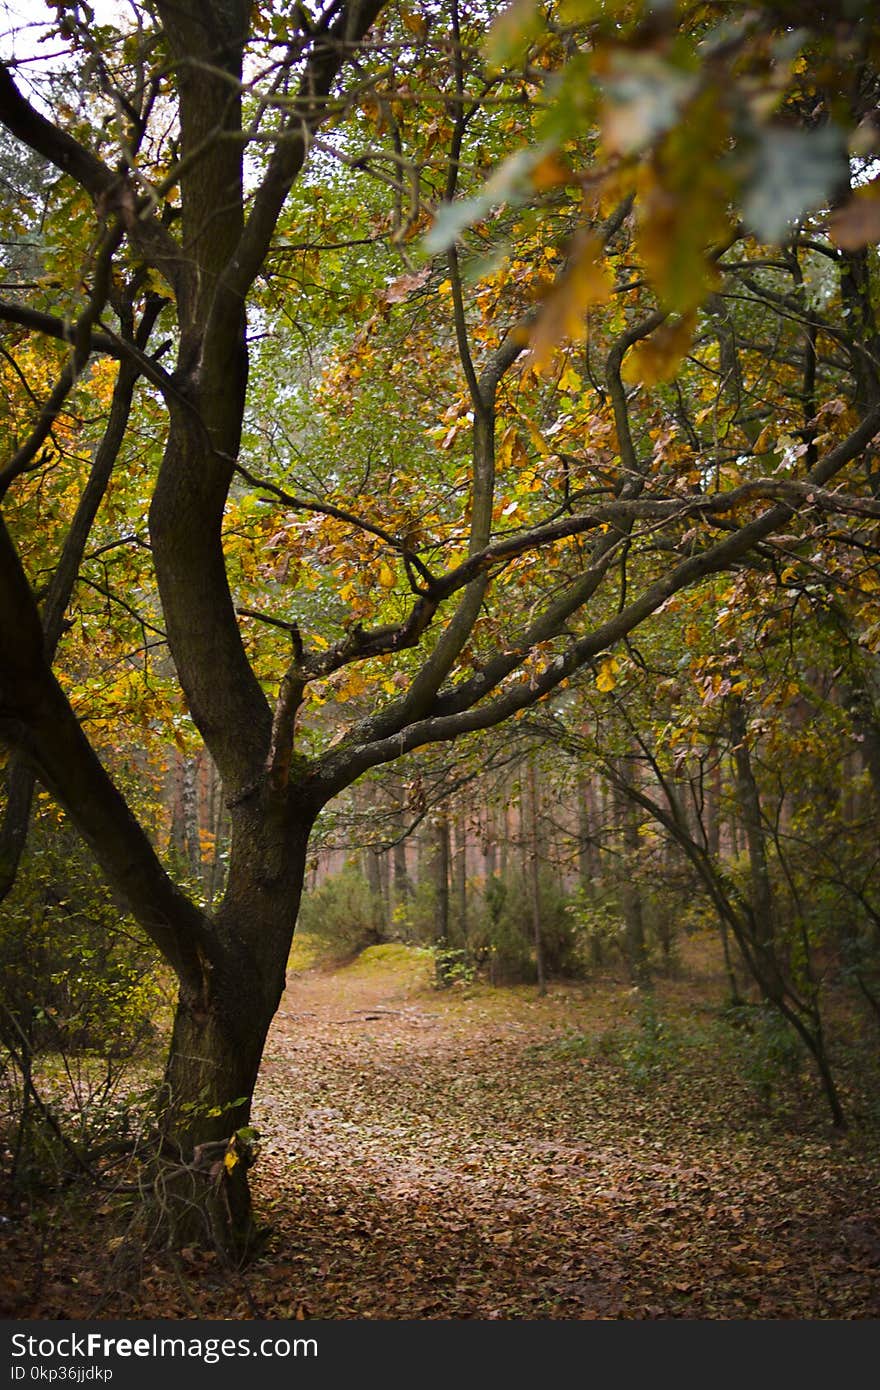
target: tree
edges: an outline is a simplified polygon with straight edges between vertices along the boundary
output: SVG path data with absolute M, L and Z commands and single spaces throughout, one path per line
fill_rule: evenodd
M 533 73 L 489 65 L 481 53 L 484 9 L 455 0 L 416 8 L 373 0 L 334 0 L 323 10 L 242 0 L 161 0 L 133 7 L 133 28 L 97 27 L 87 6 L 58 7 L 57 31 L 80 66 L 86 98 L 81 110 L 27 96 L 13 64 L 0 67 L 0 119 L 12 140 L 59 172 L 54 216 L 59 245 L 51 275 L 17 285 L 0 309 L 12 345 L 36 342 L 52 383 L 30 393 L 30 421 L 0 472 L 8 520 L 0 529 L 0 731 L 7 745 L 11 875 L 34 776 L 69 813 L 113 887 L 179 978 L 179 999 L 162 1091 L 155 1185 L 169 1233 L 241 1251 L 251 1243 L 249 1108 L 267 1032 L 281 997 L 312 827 L 321 809 L 366 772 L 420 747 L 490 728 L 563 690 L 574 672 L 595 661 L 599 682 L 614 682 L 612 651 L 678 591 L 743 563 L 811 509 L 871 509 L 862 463 L 880 426 L 880 393 L 865 328 L 874 310 L 858 258 L 833 260 L 832 306 L 824 315 L 777 280 L 800 274 L 800 244 L 769 269 L 753 243 L 726 269 L 722 258 L 744 232 L 700 249 L 739 292 L 751 283 L 755 310 L 790 326 L 769 360 L 804 443 L 756 440 L 747 406 L 756 392 L 748 345 L 735 344 L 740 371 L 717 367 L 731 341 L 728 308 L 720 297 L 674 320 L 636 275 L 630 189 L 593 214 L 588 240 L 564 251 L 581 215 L 580 188 L 533 163 L 530 187 L 556 186 L 555 231 L 493 201 L 464 245 L 421 264 L 416 241 L 438 203 L 478 189 L 484 173 L 477 151 L 535 131 L 541 95 Z M 65 659 L 64 620 L 112 476 L 130 516 L 149 502 L 149 545 L 134 525 L 162 607 L 154 626 L 168 649 L 181 696 L 221 778 L 232 830 L 226 891 L 210 910 L 171 877 L 71 701 L 89 651 Z M 322 450 L 317 484 L 294 491 L 295 467 L 269 446 L 290 407 L 297 369 L 268 406 L 249 366 L 271 360 L 251 339 L 266 331 L 286 343 L 284 265 L 295 265 L 311 339 L 320 345 L 323 399 L 301 390 L 297 453 Z M 90 397 L 102 360 L 119 364 L 104 433 L 51 564 L 34 554 L 33 515 L 57 480 L 58 438 L 77 393 Z M 415 477 L 377 431 L 407 376 L 438 433 Z M 359 174 L 390 191 L 384 222 L 369 192 L 363 205 L 379 226 L 332 240 L 319 214 L 328 195 L 338 218 L 354 217 L 350 179 Z M 117 461 L 141 430 L 162 440 L 162 456 L 127 495 Z M 553 356 L 558 339 L 590 310 L 590 342 Z M 479 257 L 504 229 L 511 238 L 506 266 L 480 266 Z M 682 394 L 665 385 L 698 331 Z M 565 314 L 535 313 L 532 294 L 540 285 Z M 321 282 L 321 267 L 352 251 L 333 287 Z M 285 209 L 318 228 L 296 242 Z M 572 157 L 589 159 L 594 137 L 578 132 Z M 412 421 L 400 418 L 397 439 L 415 450 Z M 264 469 L 253 465 L 254 439 L 264 441 Z M 399 498 L 398 474 L 408 473 L 412 496 Z M 352 257 L 375 245 L 367 270 Z M 841 324 L 841 300 L 857 318 Z

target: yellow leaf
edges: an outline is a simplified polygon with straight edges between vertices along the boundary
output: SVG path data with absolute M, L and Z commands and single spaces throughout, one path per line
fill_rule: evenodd
M 499 467 L 523 467 L 528 460 L 527 450 L 518 428 L 515 424 L 510 424 L 504 432 L 498 447 L 497 460 Z
M 224 1166 L 230 1174 L 240 1161 L 238 1156 L 233 1147 L 227 1149 L 224 1158 Z
M 866 245 L 880 242 L 880 180 L 875 180 L 856 191 L 849 201 L 831 215 L 829 222 L 829 232 L 832 240 L 844 250 L 857 250 Z
M 561 375 L 557 384 L 560 391 L 575 393 L 581 392 L 582 387 L 582 378 L 578 373 L 571 365 L 567 365 Z
M 753 450 L 756 455 L 764 454 L 772 450 L 776 441 L 777 427 L 771 424 L 765 427 L 760 433 L 753 446 Z
M 684 315 L 676 324 L 664 324 L 648 337 L 636 345 L 629 354 L 621 370 L 622 379 L 629 384 L 640 382 L 650 386 L 673 379 L 692 343 L 696 317 L 694 313 Z
M 401 7 L 401 18 L 404 25 L 407 30 L 418 38 L 423 39 L 427 33 L 427 25 L 424 19 L 407 8 Z
M 618 663 L 614 658 L 607 658 L 601 664 L 599 673 L 596 679 L 596 686 L 599 691 L 606 693 L 614 689 L 616 685 L 616 674 L 619 668 Z
M 383 561 L 379 571 L 379 582 L 384 588 L 389 589 L 393 588 L 395 584 L 395 575 L 388 563 Z
M 491 63 L 502 65 L 524 55 L 530 41 L 534 37 L 539 21 L 537 0 L 514 0 L 493 19 L 486 45 L 487 52 Z
M 565 161 L 556 152 L 550 152 L 535 165 L 530 176 L 533 187 L 538 191 L 543 191 L 567 184 L 573 177 L 571 170 Z
M 525 421 L 530 439 L 534 448 L 542 458 L 546 458 L 550 451 L 549 446 L 538 428 L 530 421 Z

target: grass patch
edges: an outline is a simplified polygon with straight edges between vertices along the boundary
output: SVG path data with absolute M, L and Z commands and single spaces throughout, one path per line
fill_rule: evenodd
M 429 983 L 433 978 L 434 966 L 433 955 L 429 950 L 400 943 L 383 943 L 366 948 L 341 971 L 342 976 L 368 977 L 397 974 L 409 977 L 414 981 Z
M 294 937 L 290 954 L 288 960 L 288 968 L 294 971 L 302 971 L 315 968 L 327 962 L 328 955 L 326 942 L 315 935 L 307 932 L 297 930 Z

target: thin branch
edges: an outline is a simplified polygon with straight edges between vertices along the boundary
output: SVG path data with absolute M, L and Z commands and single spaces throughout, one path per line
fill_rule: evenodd
M 407 563 L 417 570 L 429 587 L 433 585 L 434 580 L 430 571 L 415 553 L 400 540 L 385 529 L 333 504 L 310 499 L 291 494 L 270 480 L 260 478 L 238 462 L 234 469 L 250 486 L 263 490 L 292 510 L 305 511 L 334 518 L 368 534 L 374 535 L 396 552 L 400 554 Z M 416 592 L 421 592 L 416 586 L 412 585 Z

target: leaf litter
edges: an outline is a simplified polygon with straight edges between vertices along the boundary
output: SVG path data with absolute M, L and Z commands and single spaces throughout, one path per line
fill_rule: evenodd
M 544 1000 L 530 988 L 433 990 L 424 953 L 395 954 L 343 969 L 293 971 L 267 1047 L 253 1114 L 264 1141 L 254 1177 L 255 1205 L 269 1232 L 261 1255 L 244 1271 L 229 1270 L 213 1253 L 188 1248 L 174 1255 L 130 1248 L 112 1201 L 76 1192 L 4 1223 L 7 1257 L 0 1280 L 0 1311 L 15 1318 L 465 1319 L 868 1318 L 880 1317 L 880 1225 L 876 1128 L 866 1119 L 841 1137 L 830 1131 L 807 1077 L 772 1106 L 762 1105 L 722 1049 L 705 1046 L 706 1031 L 688 1047 L 687 1028 L 715 1015 L 706 979 L 693 971 L 656 985 L 657 1006 L 683 1030 L 674 1055 L 639 1053 L 638 1019 L 645 999 L 614 980 L 553 987 Z

